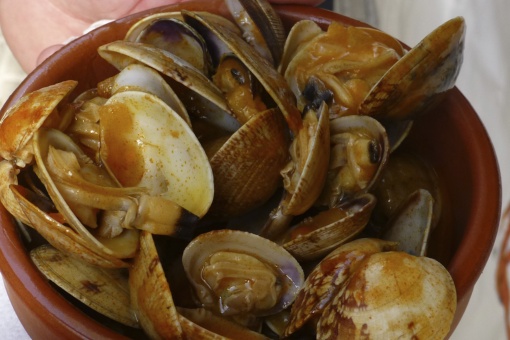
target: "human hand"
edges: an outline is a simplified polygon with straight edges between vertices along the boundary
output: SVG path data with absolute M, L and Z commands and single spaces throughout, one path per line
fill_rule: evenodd
M 183 2 L 187 0 L 96 0 L 78 1 L 56 0 L 0 0 L 0 26 L 7 42 L 14 55 L 25 71 L 29 72 L 50 55 L 60 48 L 66 40 L 72 37 L 80 36 L 92 23 L 104 19 L 116 19 L 154 7 Z M 324 0 L 270 0 L 270 2 L 281 4 L 285 3 L 317 5 Z

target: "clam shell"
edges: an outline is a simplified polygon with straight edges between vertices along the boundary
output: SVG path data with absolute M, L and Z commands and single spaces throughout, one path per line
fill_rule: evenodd
M 107 98 L 119 92 L 133 90 L 150 93 L 155 95 L 163 101 L 191 126 L 190 118 L 184 105 L 175 92 L 162 77 L 159 73 L 152 68 L 139 64 L 130 64 L 114 77 L 107 80 L 108 91 Z M 102 82 L 97 87 L 101 87 Z
M 251 47 L 242 37 L 234 32 L 230 26 L 225 24 L 225 18 L 210 13 L 183 11 L 184 20 L 201 32 L 205 30 L 211 33 L 224 43 L 235 55 L 241 59 L 251 72 L 258 80 L 277 105 L 283 114 L 291 130 L 296 134 L 301 126 L 301 115 L 295 105 L 295 98 L 289 88 L 285 80 L 276 70 L 272 65 Z
M 268 309 L 256 310 L 251 310 L 250 314 L 257 315 L 268 315 L 276 313 L 290 306 L 301 288 L 304 278 L 303 270 L 297 261 L 282 247 L 271 241 L 251 233 L 241 231 L 224 229 L 202 234 L 193 240 L 184 250 L 182 260 L 185 271 L 199 298 L 206 308 L 218 309 L 219 297 L 213 293 L 203 277 L 203 271 L 211 257 L 218 252 L 230 252 L 234 258 L 238 254 L 244 254 L 257 259 L 271 268 L 279 277 L 276 284 L 282 287 L 276 304 Z M 236 276 L 246 277 L 250 281 L 255 279 L 249 275 L 261 275 L 256 272 L 251 272 L 251 268 L 245 268 L 246 272 L 237 272 Z M 251 290 L 248 285 L 246 290 Z
M 305 114 L 303 126 L 291 144 L 291 148 L 294 147 L 298 148 L 297 153 L 300 159 L 294 159 L 295 165 L 300 171 L 301 175 L 296 186 L 292 192 L 290 198 L 284 206 L 283 213 L 289 215 L 298 215 L 303 213 L 311 207 L 319 196 L 325 183 L 330 155 L 330 143 L 329 114 L 327 105 L 324 101 L 317 111 L 311 110 Z M 306 124 L 306 115 L 312 115 L 316 114 L 318 118 L 317 124 L 311 132 L 312 127 Z M 306 146 L 299 145 L 302 138 Z M 288 189 L 285 185 L 286 181 L 284 179 L 284 186 Z
M 347 281 L 342 291 L 337 294 L 323 312 L 317 326 L 317 338 L 360 338 L 364 337 L 373 338 L 396 339 L 400 338 L 439 339 L 445 338 L 449 332 L 456 308 L 456 292 L 454 283 L 448 271 L 436 260 L 425 257 L 417 257 L 401 252 L 390 251 L 374 254 L 362 261 Z
M 55 248 L 65 253 L 73 256 L 93 265 L 104 268 L 120 268 L 129 267 L 128 263 L 97 248 L 99 247 L 90 246 L 90 242 L 79 234 L 74 230 L 62 224 L 58 221 L 32 203 L 29 197 L 30 196 L 25 188 L 18 186 L 12 186 L 11 188 L 14 196 L 23 212 L 27 220 L 26 224 L 31 226 Z
M 297 52 L 305 46 L 309 42 L 318 35 L 324 33 L 318 24 L 311 20 L 300 20 L 293 25 L 288 34 L 285 43 L 283 53 L 278 69 L 281 74 L 285 74 L 287 68 L 290 62 Z
M 179 339 L 184 337 L 184 333 L 180 323 L 178 314 L 174 304 L 171 291 L 165 276 L 154 242 L 152 234 L 142 231 L 140 237 L 140 246 L 139 251 L 129 271 L 129 283 L 131 302 L 134 310 L 141 326 L 148 335 L 154 339 L 160 338 L 173 339 Z
M 466 26 L 463 17 L 456 17 L 444 23 L 430 33 L 388 70 L 373 88 L 360 105 L 358 113 L 388 120 L 408 119 L 415 116 L 432 105 L 434 101 L 438 99 L 438 95 L 442 94 L 453 87 L 459 73 L 463 58 L 463 50 Z
M 28 225 L 29 221 L 25 215 L 23 209 L 13 194 L 10 187 L 12 185 L 18 185 L 18 178 L 19 170 L 12 162 L 5 160 L 0 160 L 0 201 L 1 203 L 13 217 L 19 220 L 23 223 Z
M 372 211 L 376 203 L 375 197 L 370 194 L 365 194 L 348 201 L 337 207 L 332 208 L 307 219 L 290 230 L 290 235 L 301 227 L 302 229 L 315 224 L 320 226 L 309 233 L 302 234 L 283 244 L 284 247 L 299 260 L 310 260 L 317 259 L 325 255 L 342 244 L 351 240 L 363 230 L 369 221 Z M 340 214 L 342 217 L 332 222 L 329 216 Z M 321 226 L 321 221 L 325 224 Z M 388 240 L 393 240 L 389 237 Z
M 392 250 L 396 244 L 391 242 L 375 239 L 368 239 L 364 238 L 349 242 L 339 247 L 326 256 L 312 271 L 307 277 L 304 285 L 291 308 L 291 315 L 289 323 L 285 331 L 285 336 L 289 336 L 305 325 L 306 323 L 315 318 L 320 318 L 326 308 L 342 289 L 343 284 L 365 259 L 375 253 Z
M 406 252 L 412 255 L 419 256 L 425 256 L 427 251 L 427 246 L 432 225 L 433 217 L 434 200 L 430 192 L 424 189 L 419 189 L 411 194 L 405 202 L 400 206 L 399 210 L 392 218 L 389 222 L 389 226 L 383 236 L 384 239 L 396 242 L 398 242 L 397 250 Z
M 332 94 L 334 99 L 330 106 L 333 114 L 340 116 L 358 114 L 358 107 L 373 86 L 388 69 L 392 65 L 402 56 L 397 53 L 403 49 L 393 37 L 379 31 L 349 26 L 333 21 L 325 32 L 310 33 L 311 36 L 306 35 L 302 44 L 286 64 L 284 76 L 298 101 L 298 108 L 301 109 L 307 105 L 308 98 L 304 97 L 305 89 L 310 79 L 319 79 Z M 297 34 L 288 38 L 300 42 L 302 34 Z M 289 41 L 288 45 L 293 46 L 296 42 Z
M 98 49 L 98 53 L 106 60 L 120 70 L 133 63 L 142 63 L 155 69 L 161 73 L 171 78 L 176 84 L 171 86 L 177 93 L 188 109 L 189 113 L 198 117 L 211 117 L 210 121 L 228 131 L 235 131 L 239 126 L 236 120 L 230 115 L 227 103 L 222 93 L 212 82 L 209 78 L 190 64 L 178 57 L 166 51 L 150 45 L 125 41 L 117 41 L 102 46 Z M 186 100 L 190 101 L 190 105 L 186 105 Z
M 50 115 L 55 112 L 55 108 L 64 100 L 77 85 L 76 81 L 69 80 L 37 90 L 26 95 L 7 111 L 0 121 L 0 156 L 7 160 L 14 160 L 18 166 L 23 167 L 32 160 L 33 151 L 31 149 L 31 141 L 34 134 L 44 123 L 47 126 L 52 123 L 45 123 Z
M 291 159 L 281 171 L 285 190 L 283 197 L 279 205 L 269 218 L 261 232 L 261 236 L 274 240 L 287 230 L 293 217 L 306 212 L 315 202 L 323 189 L 327 174 L 330 154 L 330 145 L 329 116 L 327 103 L 323 102 L 317 112 L 311 108 L 305 115 L 302 126 L 290 146 Z
M 124 186 L 148 188 L 150 196 L 159 196 L 175 203 L 197 216 L 201 217 L 208 211 L 214 195 L 213 176 L 206 154 L 191 129 L 181 117 L 155 96 L 137 91 L 125 91 L 112 96 L 100 110 L 101 140 L 100 156 L 103 161 L 114 176 Z
M 227 5 L 238 26 L 243 30 L 243 35 L 246 41 L 250 43 L 258 52 L 275 65 L 279 64 L 281 58 L 286 37 L 286 33 L 282 22 L 279 16 L 268 1 L 264 0 L 227 0 Z
M 130 27 L 125 36 L 124 40 L 131 41 L 135 42 L 142 32 L 155 21 L 159 20 L 170 19 L 175 19 L 182 20 L 182 16 L 180 11 L 173 11 L 168 12 L 164 12 L 152 14 L 145 17 L 137 21 Z
M 126 230 L 122 236 L 108 240 L 96 237 L 91 233 L 79 219 L 66 201 L 61 191 L 69 189 L 71 194 L 75 194 L 81 190 L 79 194 L 81 200 L 86 201 L 90 204 L 107 204 L 114 210 L 127 209 L 134 203 L 129 196 L 135 190 L 95 185 L 89 183 L 91 187 L 74 188 L 70 185 L 74 178 L 72 172 L 67 172 L 70 182 L 66 183 L 66 178 L 54 179 L 47 164 L 49 151 L 52 147 L 75 154 L 78 159 L 84 159 L 88 158 L 78 146 L 66 135 L 58 130 L 50 129 L 39 129 L 35 134 L 33 140 L 36 163 L 34 170 L 46 189 L 57 209 L 64 217 L 66 221 L 84 240 L 92 250 L 101 253 L 105 253 L 118 258 L 124 258 L 132 256 L 136 250 L 138 241 L 138 233 L 133 230 Z M 87 184 L 87 181 L 79 181 L 83 184 Z
M 215 194 L 211 210 L 212 214 L 227 216 L 239 215 L 252 209 L 268 200 L 276 190 L 280 183 L 280 171 L 288 160 L 288 148 L 289 142 L 285 122 L 279 110 L 275 109 L 270 109 L 256 115 L 245 124 L 234 134 L 228 140 L 214 155 L 210 160 L 214 176 Z
M 133 310 L 131 308 L 127 271 L 116 269 L 106 269 L 92 265 L 70 256 L 48 245 L 43 245 L 30 251 L 30 256 L 33 262 L 44 275 L 62 289 L 92 309 L 116 321 L 128 326 L 138 328 L 138 321 Z
M 330 167 L 327 180 L 318 203 L 333 207 L 339 202 L 369 191 L 378 179 L 388 160 L 390 147 L 388 137 L 385 129 L 376 119 L 366 116 L 346 116 L 333 119 L 330 123 L 331 141 Z M 350 137 L 346 140 L 343 135 L 347 133 Z M 356 144 L 358 140 L 366 141 L 359 144 Z
M 143 19 L 136 24 L 136 27 L 132 27 L 126 35 L 124 40 L 148 44 L 160 48 L 169 52 L 188 62 L 203 73 L 207 75 L 210 73 L 212 65 L 211 59 L 202 36 L 182 20 L 182 16 L 177 13 L 170 14 L 163 16 L 150 16 Z

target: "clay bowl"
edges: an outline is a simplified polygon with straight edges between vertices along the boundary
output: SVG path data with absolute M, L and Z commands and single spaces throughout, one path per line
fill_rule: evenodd
M 448 212 L 441 219 L 440 226 L 433 236 L 434 249 L 431 255 L 443 263 L 451 273 L 457 289 L 458 305 L 454 328 L 464 312 L 474 286 L 485 265 L 494 242 L 500 217 L 501 193 L 498 165 L 491 142 L 478 116 L 464 96 L 454 88 L 434 110 L 417 121 L 405 146 L 430 162 L 437 171 L 447 193 Z M 7 291 L 16 312 L 27 331 L 34 338 L 109 338 L 136 337 L 139 335 L 123 330 L 96 318 L 92 312 L 78 308 L 56 290 L 38 271 L 31 261 L 14 222 L 4 208 L 0 206 L 0 268 L 4 276 Z M 48 85 L 69 79 L 79 80 L 79 86 L 75 93 L 94 86 L 97 82 L 117 72 L 96 54 L 97 46 L 123 38 L 129 26 L 149 12 L 144 12 L 113 22 L 78 39 L 61 49 L 31 73 L 13 94 L 2 110 L 2 114 L 24 94 Z M 297 20 L 307 18 L 323 24 L 336 20 L 352 25 L 365 25 L 359 22 L 334 13 L 315 8 L 292 6 L 279 6 L 278 11 L 287 27 Z M 228 15 L 225 7 L 221 1 L 202 1 L 155 9 L 150 12 L 173 11 L 181 8 L 206 11 Z

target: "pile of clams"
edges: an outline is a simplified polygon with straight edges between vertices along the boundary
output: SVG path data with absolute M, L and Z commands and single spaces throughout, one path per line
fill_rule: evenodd
M 113 322 L 127 334 L 142 338 L 318 338 L 322 339 L 381 338 L 445 338 L 450 330 L 457 304 L 454 282 L 443 264 L 428 256 L 429 237 L 443 210 L 441 186 L 434 170 L 423 160 L 400 149 L 417 116 L 425 114 L 455 82 L 461 65 L 465 20 L 456 17 L 437 28 L 411 50 L 381 31 L 333 22 L 324 28 L 311 20 L 300 20 L 287 32 L 273 8 L 263 0 L 226 0 L 231 16 L 186 10 L 147 16 L 132 26 L 124 39 L 100 46 L 97 53 L 119 71 L 83 93 L 74 93 L 77 81 L 69 80 L 34 91 L 12 106 L 0 120 L 0 200 L 24 230 L 33 229 L 45 240 L 31 251 L 31 258 L 45 276 L 66 292 Z M 92 292 L 81 284 L 85 279 L 96 288 Z

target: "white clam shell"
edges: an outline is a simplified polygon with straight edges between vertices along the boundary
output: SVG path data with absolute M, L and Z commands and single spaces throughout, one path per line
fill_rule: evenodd
M 146 93 L 135 91 L 125 91 L 112 96 L 101 109 L 101 157 L 110 170 L 123 186 L 145 187 L 149 189 L 151 195 L 159 195 L 179 205 L 199 217 L 203 216 L 208 210 L 212 202 L 214 191 L 212 171 L 206 155 L 197 138 L 185 121 L 158 98 Z

